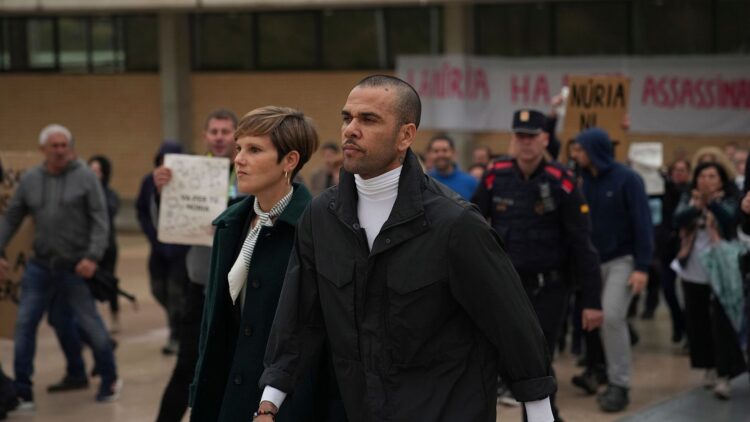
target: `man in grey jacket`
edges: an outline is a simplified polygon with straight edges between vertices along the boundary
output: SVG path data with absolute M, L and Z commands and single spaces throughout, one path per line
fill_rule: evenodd
M 42 164 L 31 169 L 23 175 L 4 215 L 0 217 L 0 282 L 8 277 L 9 266 L 4 254 L 6 246 L 26 216 L 31 214 L 34 224 L 33 257 L 28 261 L 22 280 L 22 289 L 15 329 L 14 362 L 16 388 L 22 408 L 33 409 L 32 375 L 38 325 L 45 311 L 49 310 L 49 319 L 55 330 L 68 361 L 67 375 L 61 384 L 84 387 L 88 384 L 80 354 L 80 342 L 76 325 L 90 338 L 96 363 L 100 371 L 102 382 L 96 397 L 97 401 L 105 402 L 117 399 L 122 384 L 117 375 L 111 340 L 96 308 L 94 299 L 86 283 L 95 273 L 108 241 L 108 217 L 104 198 L 99 181 L 91 170 L 74 155 L 72 135 L 68 129 L 59 125 L 49 125 L 43 129 L 39 137 L 40 149 L 46 159 Z

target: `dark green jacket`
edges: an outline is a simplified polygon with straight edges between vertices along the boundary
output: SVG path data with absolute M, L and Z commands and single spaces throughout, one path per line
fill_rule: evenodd
M 236 306 L 232 305 L 228 290 L 227 276 L 238 255 L 254 214 L 253 209 L 254 197 L 249 197 L 231 206 L 214 221 L 216 228 L 213 245 L 209 281 L 207 288 L 195 376 L 190 391 L 191 421 L 250 421 L 258 405 L 262 392 L 258 386 L 258 381 L 263 370 L 263 359 L 270 330 L 274 317 L 291 250 L 294 242 L 296 222 L 312 197 L 304 186 L 295 184 L 292 200 L 273 226 L 262 228 L 253 255 L 248 276 L 244 313 L 239 317 L 239 299 Z M 297 421 L 312 420 L 313 393 L 312 380 L 309 376 L 304 378 L 297 392 L 286 400 L 276 421 Z

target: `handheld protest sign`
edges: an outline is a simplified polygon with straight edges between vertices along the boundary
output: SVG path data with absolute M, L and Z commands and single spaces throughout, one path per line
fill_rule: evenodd
M 165 154 L 164 159 L 164 166 L 170 168 L 173 179 L 162 189 L 158 223 L 158 240 L 165 243 L 211 246 L 213 241 L 213 230 L 212 221 L 226 209 L 229 185 L 229 158 L 208 157 L 179 154 Z
M 597 127 L 606 131 L 611 139 L 617 146 L 615 150 L 618 159 L 622 160 L 626 157 L 628 140 L 624 124 L 627 118 L 630 82 L 628 78 L 620 76 L 568 76 L 569 93 L 567 100 L 565 117 L 561 139 L 565 143 L 574 138 L 582 131 L 588 128 Z

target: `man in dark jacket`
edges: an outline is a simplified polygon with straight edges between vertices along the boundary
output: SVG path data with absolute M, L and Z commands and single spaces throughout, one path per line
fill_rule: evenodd
M 342 112 L 342 139 L 344 162 L 339 185 L 317 196 L 302 215 L 266 354 L 266 368 L 259 383 L 265 389 L 256 420 L 268 422 L 315 357 L 324 339 L 328 339 L 338 382 L 349 419 L 357 421 L 495 421 L 497 374 L 507 380 L 517 399 L 526 403 L 530 421 L 552 421 L 548 397 L 556 390 L 544 337 L 522 286 L 496 234 L 472 205 L 424 174 L 410 146 L 415 137 L 421 110 L 419 97 L 412 87 L 398 78 L 377 75 L 365 78 L 351 91 Z
M 598 254 L 591 241 L 591 225 L 588 206 L 576 186 L 576 182 L 558 162 L 545 160 L 544 152 L 550 138 L 544 130 L 547 118 L 540 111 L 523 109 L 514 113 L 511 140 L 516 157 L 497 160 L 489 167 L 472 199 L 499 234 L 534 308 L 547 341 L 549 352 L 553 354 L 565 317 L 571 281 L 581 286 L 583 307 L 582 322 L 584 330 L 592 330 L 600 325 L 602 316 L 600 301 L 601 291 L 601 277 Z M 552 406 L 555 419 L 560 420 L 553 395 Z M 574 270 L 569 278 L 569 266 Z
M 162 354 L 169 355 L 178 353 L 180 324 L 182 316 L 182 307 L 188 280 L 186 264 L 186 255 L 190 246 L 163 243 L 158 240 L 157 232 L 159 209 L 159 197 L 152 173 L 148 173 L 143 178 L 136 203 L 137 216 L 142 230 L 148 239 L 151 247 L 148 263 L 151 290 L 158 303 L 163 307 L 166 313 L 169 330 L 168 342 L 162 350 Z M 155 167 L 161 167 L 164 155 L 170 153 L 182 153 L 182 147 L 177 143 L 170 141 L 163 142 L 154 159 Z
M 653 256 L 653 231 L 648 200 L 643 182 L 635 172 L 614 160 L 613 145 L 606 132 L 597 128 L 584 130 L 576 139 L 576 144 L 572 150 L 574 158 L 582 170 L 584 195 L 590 207 L 593 226 L 593 241 L 600 254 L 603 285 L 602 302 L 604 321 L 601 332 L 607 366 L 608 386 L 605 392 L 597 398 L 601 410 L 612 412 L 623 410 L 629 403 L 629 390 L 632 365 L 630 338 L 627 322 L 627 310 L 633 294 L 639 294 L 648 281 L 648 268 Z

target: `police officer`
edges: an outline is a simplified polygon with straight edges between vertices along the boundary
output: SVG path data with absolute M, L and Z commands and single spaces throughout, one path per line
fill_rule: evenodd
M 502 158 L 490 164 L 472 199 L 499 234 L 532 302 L 548 344 L 550 354 L 554 356 L 554 347 L 565 317 L 566 306 L 572 281 L 582 286 L 583 308 L 583 329 L 592 330 L 602 323 L 600 298 L 601 290 L 601 277 L 598 254 L 590 239 L 591 227 L 587 205 L 574 180 L 560 163 L 546 159 L 544 154 L 549 141 L 549 134 L 545 132 L 546 116 L 537 110 L 519 110 L 514 113 L 510 157 Z M 560 420 L 552 397 L 554 420 Z

